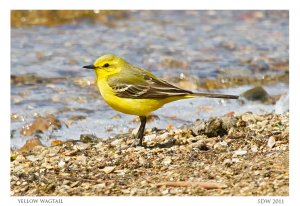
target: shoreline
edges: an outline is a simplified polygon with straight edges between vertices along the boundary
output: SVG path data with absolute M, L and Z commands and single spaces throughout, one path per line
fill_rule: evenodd
M 152 196 L 178 195 L 199 196 L 263 196 L 267 195 L 284 196 L 289 196 L 289 113 L 279 115 L 272 113 L 261 115 L 247 113 L 237 116 L 227 116 L 215 118 L 211 118 L 207 121 L 199 120 L 191 124 L 178 129 L 146 131 L 144 142 L 145 147 L 130 147 L 133 140 L 130 134 L 121 134 L 109 139 L 93 139 L 82 141 L 67 141 L 57 145 L 48 147 L 36 146 L 30 151 L 17 152 L 17 150 L 11 151 L 11 196 L 94 196 L 113 196 L 117 195 Z

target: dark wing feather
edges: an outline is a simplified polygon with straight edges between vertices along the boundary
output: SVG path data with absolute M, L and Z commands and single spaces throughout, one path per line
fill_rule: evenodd
M 181 89 L 155 77 L 154 75 L 145 71 L 135 67 L 131 67 L 130 70 L 121 71 L 118 75 L 114 75 L 109 77 L 107 81 L 109 85 L 114 91 L 116 96 L 126 98 L 140 99 L 159 98 L 165 98 L 173 96 L 182 96 L 193 93 L 190 91 Z

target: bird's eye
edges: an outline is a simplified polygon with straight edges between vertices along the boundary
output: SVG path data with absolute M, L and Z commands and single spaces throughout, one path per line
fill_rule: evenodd
M 109 65 L 110 64 L 106 63 L 102 66 L 105 67 L 109 67 Z

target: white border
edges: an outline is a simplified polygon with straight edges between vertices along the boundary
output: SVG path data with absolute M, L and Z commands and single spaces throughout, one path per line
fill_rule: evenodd
M 73 10 L 96 9 L 129 9 L 133 10 L 138 9 L 156 9 L 177 10 L 175 9 L 184 10 L 188 9 L 205 10 L 210 9 L 233 10 L 237 10 L 244 9 L 249 10 L 253 9 L 286 10 L 291 9 L 291 3 L 294 0 L 273 0 L 271 1 L 265 0 L 208 0 L 204 1 L 204 0 L 198 2 L 195 0 L 171 0 L 173 1 L 167 0 L 156 1 L 154 0 L 115 0 L 72 0 L 73 1 L 65 0 L 42 0 L 44 1 L 36 0 L 12 0 L 1 5 L 9 5 L 9 9 L 25 9 L 23 10 L 32 9 L 69 9 Z
M 10 197 L 9 159 L 10 155 L 9 151 L 10 121 L 10 10 L 15 9 L 76 9 L 80 10 L 85 9 L 176 9 L 193 9 L 198 10 L 215 9 L 228 10 L 226 9 L 240 10 L 264 9 L 273 10 L 290 10 L 290 104 L 290 140 L 290 197 L 278 197 L 285 200 L 284 206 L 299 202 L 300 190 L 299 186 L 300 182 L 300 173 L 298 160 L 299 154 L 300 139 L 299 130 L 295 127 L 299 126 L 299 95 L 297 82 L 300 77 L 299 73 L 300 67 L 299 61 L 300 45 L 299 39 L 300 35 L 299 28 L 300 12 L 297 8 L 297 1 L 289 0 L 211 0 L 180 0 L 163 0 L 159 1 L 155 0 L 148 1 L 144 0 L 56 0 L 13 0 L 7 1 L 1 0 L 0 23 L 1 34 L 0 39 L 1 73 L 0 77 L 1 87 L 1 107 L 0 129 L 1 127 L 0 144 L 2 147 L 0 155 L 1 161 L 1 180 L 0 193 L 1 197 L 0 202 L 1 205 L 24 205 L 18 204 L 17 197 Z M 63 199 L 64 204 L 50 204 L 53 205 L 103 205 L 107 204 L 112 205 L 166 205 L 223 205 L 258 205 L 258 199 L 263 198 L 269 198 L 273 199 L 277 197 L 60 197 Z M 36 204 L 25 204 L 28 205 L 38 205 Z

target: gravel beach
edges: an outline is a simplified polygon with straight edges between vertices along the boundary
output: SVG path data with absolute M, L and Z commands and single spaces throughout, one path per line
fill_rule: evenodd
M 285 196 L 289 196 L 289 114 L 285 113 L 281 115 L 271 113 L 262 115 L 247 113 L 237 116 L 230 113 L 223 117 L 213 118 L 206 121 L 198 120 L 192 124 L 168 130 L 159 130 L 155 128 L 146 131 L 144 147 L 130 147 L 133 141 L 132 134 L 121 134 L 108 139 L 99 139 L 89 135 L 82 135 L 79 141 L 58 141 L 52 146 L 46 147 L 37 142 L 34 146 L 11 151 L 11 196 L 115 196 L 119 195 L 132 196 L 183 196 Z

